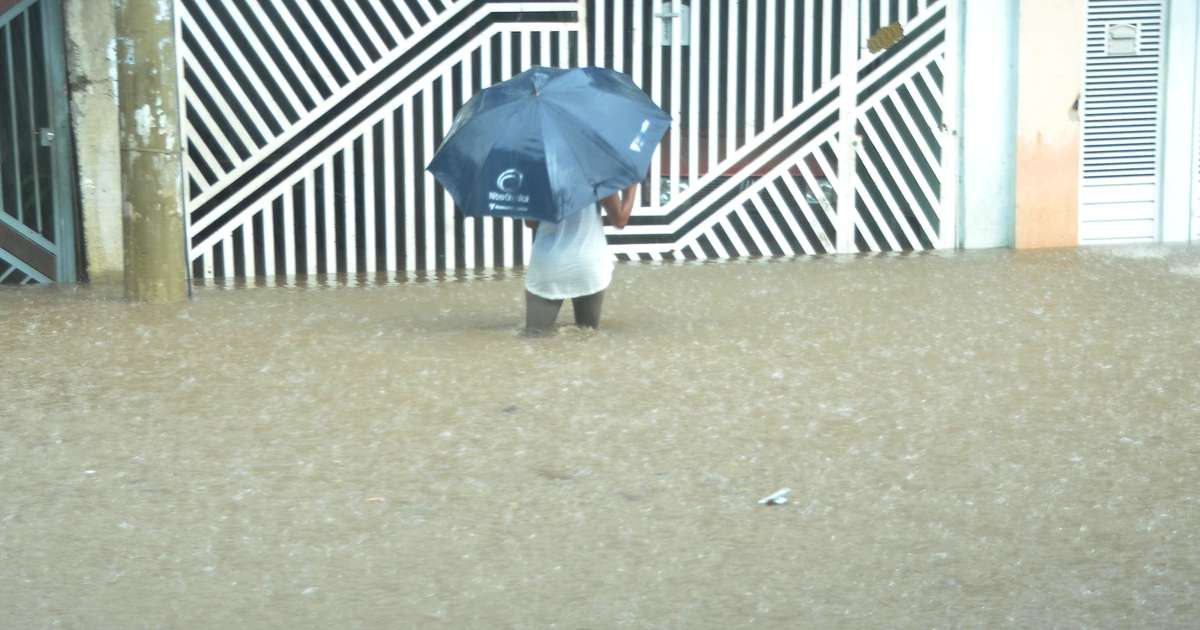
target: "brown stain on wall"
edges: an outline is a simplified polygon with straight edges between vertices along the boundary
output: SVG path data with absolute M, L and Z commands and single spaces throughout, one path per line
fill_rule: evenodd
M 1078 246 L 1078 211 L 1081 128 L 1073 106 L 1082 88 L 1082 71 L 1084 52 L 1085 0 L 1021 0 L 1019 47 L 1015 246 L 1019 248 Z
M 1075 133 L 1060 135 L 1053 144 L 1045 142 L 1040 134 L 1031 141 L 1019 135 L 1017 151 L 1017 208 L 1015 241 L 1018 248 L 1032 248 L 1076 246 L 1078 242 L 1078 205 L 1079 201 L 1078 180 L 1080 153 L 1080 136 L 1077 123 Z

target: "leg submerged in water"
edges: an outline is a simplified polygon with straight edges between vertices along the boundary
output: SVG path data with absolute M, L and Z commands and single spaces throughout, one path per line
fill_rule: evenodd
M 525 334 L 532 336 L 544 336 L 553 330 L 555 322 L 562 305 L 562 300 L 550 300 L 526 291 L 526 319 Z
M 576 326 L 580 327 L 597 328 L 599 327 L 602 304 L 605 291 L 601 291 L 594 294 L 572 299 L 572 305 L 574 312 Z

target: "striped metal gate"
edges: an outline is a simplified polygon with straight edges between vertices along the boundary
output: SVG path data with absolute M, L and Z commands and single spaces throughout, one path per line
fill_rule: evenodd
M 956 229 L 957 121 L 953 115 L 958 101 L 947 97 L 956 93 L 959 52 L 949 31 L 958 24 L 957 4 L 952 0 L 862 0 L 859 24 L 860 55 L 855 74 L 847 77 L 842 89 L 853 90 L 854 114 L 855 200 L 853 215 L 853 251 L 904 251 L 954 247 L 957 237 Z M 893 47 L 883 48 L 898 37 L 903 37 Z
M 653 260 L 926 249 L 951 246 L 954 242 L 952 196 L 943 176 L 954 143 L 947 143 L 946 99 L 948 3 L 943 0 L 716 0 L 705 2 L 626 0 L 616 3 L 588 1 L 589 59 L 629 73 L 672 115 L 677 124 L 667 136 L 630 227 L 609 236 L 619 257 Z
M 955 223 L 944 173 L 952 147 L 945 126 L 948 62 L 946 29 L 953 21 L 948 0 L 682 0 L 555 1 L 419 0 L 179 0 L 191 257 L 195 277 L 216 278 L 329 273 L 426 272 L 521 266 L 528 259 L 532 235 L 513 220 L 463 219 L 444 190 L 423 170 L 459 106 L 479 90 L 534 65 L 605 65 L 631 74 L 676 120 L 643 187 L 642 207 L 628 228 L 608 234 L 620 258 L 662 259 L 926 249 L 951 245 Z
M 57 0 L 0 0 L 0 284 L 32 284 L 75 281 L 76 271 L 74 213 L 64 59 L 63 55 L 60 7 Z

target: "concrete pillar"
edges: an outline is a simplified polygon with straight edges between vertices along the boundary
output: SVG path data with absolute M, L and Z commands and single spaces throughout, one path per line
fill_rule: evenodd
M 1168 14 L 1166 22 L 1166 74 L 1164 112 L 1161 198 L 1161 239 L 1165 242 L 1187 242 L 1195 231 L 1192 223 L 1200 208 L 1193 209 L 1192 203 L 1195 198 L 1197 155 L 1196 121 L 1197 111 L 1200 107 L 1196 83 L 1200 33 L 1200 7 L 1196 2 L 1176 1 L 1168 4 Z
M 1019 0 L 977 0 L 963 3 L 961 72 L 961 109 L 959 131 L 961 143 L 961 170 L 959 246 L 967 249 L 1009 247 L 1014 245 L 1017 102 L 1017 45 Z
M 117 49 L 123 202 L 126 296 L 132 300 L 155 302 L 176 302 L 186 300 L 187 296 L 177 78 L 173 0 L 116 0 Z
M 82 225 L 82 231 L 87 278 L 94 282 L 120 282 L 123 268 L 123 256 L 121 171 L 114 7 L 112 1 L 80 0 L 63 0 L 66 36 L 68 83 Z
M 1086 12 L 1085 0 L 1021 0 L 1019 25 L 1016 203 L 1016 247 L 1022 248 L 1078 246 L 1081 132 L 1078 112 L 1074 107 L 1083 90 L 1084 40 Z

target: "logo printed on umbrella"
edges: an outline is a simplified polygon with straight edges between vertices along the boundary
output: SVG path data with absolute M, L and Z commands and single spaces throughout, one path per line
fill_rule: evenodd
M 531 198 L 528 194 L 518 194 L 524 184 L 524 173 L 516 168 L 510 168 L 500 173 L 495 182 L 496 189 L 488 193 L 489 209 L 493 212 L 499 211 L 524 214 L 529 212 L 528 204 Z
M 638 135 L 634 138 L 629 147 L 631 151 L 641 152 L 645 143 L 645 139 L 644 137 L 650 126 L 650 122 L 647 118 L 642 124 Z
M 505 81 L 490 86 L 460 107 L 452 127 L 425 168 L 450 195 L 464 217 L 508 217 L 533 218 L 553 224 L 591 207 L 601 192 L 648 168 L 664 133 L 672 126 L 671 116 L 635 85 L 629 76 L 615 70 L 597 67 L 561 69 L 536 66 Z M 570 159 L 571 168 L 560 168 L 559 155 L 589 157 L 578 165 Z M 559 85 L 566 87 L 558 93 L 550 87 Z
M 524 175 L 519 169 L 511 168 L 502 172 L 496 180 L 496 185 L 499 190 L 509 193 L 517 193 L 523 186 Z

